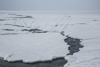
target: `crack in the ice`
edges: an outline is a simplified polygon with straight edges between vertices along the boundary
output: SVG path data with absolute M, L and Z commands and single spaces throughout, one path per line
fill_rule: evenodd
M 52 60 L 48 61 L 50 60 L 46 61 L 41 61 L 29 63 L 24 63 L 22 60 L 13 62 L 8 62 L 1 59 L 0 62 L 0 67 L 63 67 L 63 64 L 64 66 L 67 62 L 68 61 L 63 58 L 65 57 L 60 57 L 56 58 Z
M 68 51 L 69 50 L 70 53 L 67 55 L 72 55 L 76 52 L 80 51 L 79 48 L 83 48 L 83 45 L 79 44 L 81 43 L 81 40 L 77 38 L 73 38 L 69 36 L 68 35 L 66 39 L 63 40 L 69 45 Z

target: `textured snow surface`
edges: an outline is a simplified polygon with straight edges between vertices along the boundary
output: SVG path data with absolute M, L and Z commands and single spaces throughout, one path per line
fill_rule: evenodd
M 66 44 L 63 40 L 64 38 L 61 34 L 57 33 L 40 33 L 42 34 L 34 33 L 36 34 L 32 34 L 18 35 L 5 35 L 1 36 L 0 34 L 0 56 L 3 57 L 4 57 L 4 59 L 9 61 L 22 60 L 25 62 L 30 62 L 42 60 L 40 61 L 48 60 L 52 60 L 50 59 L 58 57 L 62 56 L 61 57 L 65 56 L 67 52 L 67 48 L 68 48 Z
M 9 61 L 19 60 L 23 60 L 24 62 L 44 60 L 49 60 L 56 57 L 67 56 L 65 57 L 68 61 L 68 63 L 63 67 L 100 67 L 100 13 L 59 13 L 48 13 L 28 12 L 8 12 L 3 13 L 0 13 L 0 19 L 4 21 L 0 21 L 0 56 Z M 64 31 L 65 35 L 68 35 L 72 37 L 81 39 L 82 41 L 81 43 L 84 47 L 78 52 L 73 55 L 66 56 L 66 55 L 68 52 L 68 47 L 64 41 L 64 38 L 66 38 L 59 33 L 62 31 Z M 34 29 L 36 28 L 45 31 L 49 31 L 46 33 L 33 33 L 26 31 L 21 31 L 24 29 Z M 32 16 L 32 18 L 17 18 L 20 17 L 24 17 L 26 16 Z M 10 31 L 7 31 L 8 28 Z M 11 31 L 12 29 L 14 31 Z
M 68 58 L 68 63 L 63 67 L 100 67 L 100 14 L 88 14 L 86 15 L 77 15 L 74 19 L 73 17 L 73 21 L 70 23 L 76 23 L 76 24 L 71 25 L 66 28 L 65 32 L 70 36 L 82 39 L 82 43 L 80 43 L 84 46 L 81 50 L 80 48 L 80 51 L 71 56 L 66 57 L 67 60 Z M 78 24 L 77 24 L 76 22 L 78 22 Z

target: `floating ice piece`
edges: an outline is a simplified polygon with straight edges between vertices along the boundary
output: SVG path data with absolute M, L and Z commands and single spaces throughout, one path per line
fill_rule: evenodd
M 62 57 L 66 55 L 68 51 L 67 50 L 68 47 L 64 41 L 65 37 L 63 36 L 59 33 L 43 33 L 37 34 L 39 33 L 35 33 L 33 34 L 14 35 L 0 35 L 0 57 L 2 57 L 6 60 L 8 61 L 12 61 L 23 60 L 23 62 L 32 62 L 39 61 L 52 60 L 54 58 L 58 57 Z

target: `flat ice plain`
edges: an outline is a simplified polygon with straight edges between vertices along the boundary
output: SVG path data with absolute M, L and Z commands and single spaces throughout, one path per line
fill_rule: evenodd
M 10 61 L 23 60 L 23 62 L 30 62 L 50 60 L 57 57 L 65 57 L 68 62 L 64 67 L 89 67 L 87 66 L 94 67 L 100 67 L 100 13 L 91 12 L 91 13 L 86 12 L 76 13 L 48 13 L 30 12 L 0 12 L 0 57 L 2 57 L 6 60 Z M 74 53 L 74 55 L 70 55 L 66 56 L 66 55 L 68 52 L 68 46 L 64 41 L 65 37 L 60 34 L 61 31 L 64 31 L 64 34 L 72 37 L 81 39 L 82 41 L 81 43 L 84 47 L 79 50 L 81 51 Z M 39 29 L 45 31 L 49 31 L 45 33 L 35 33 L 32 31 L 29 30 L 32 29 Z M 25 31 L 22 30 L 27 30 Z

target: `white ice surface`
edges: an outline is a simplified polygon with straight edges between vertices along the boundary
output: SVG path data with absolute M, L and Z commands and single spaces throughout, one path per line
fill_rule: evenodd
M 37 33 L 33 33 L 35 34 L 31 34 L 15 35 L 0 35 L 0 56 L 3 57 L 5 58 L 3 59 L 10 61 L 23 60 L 25 62 L 30 62 L 39 61 L 52 60 L 54 58 L 58 57 L 62 57 L 66 55 L 68 46 L 66 44 L 64 41 L 65 36 L 64 38 L 61 34 L 57 33 L 43 33 L 39 34 Z
M 73 19 L 71 23 L 76 23 L 76 24 L 71 25 L 66 28 L 65 31 L 66 34 L 69 34 L 69 36 L 78 38 L 82 39 L 81 45 L 82 44 L 84 46 L 81 50 L 80 48 L 80 51 L 71 56 L 66 57 L 67 60 L 68 58 L 68 63 L 63 67 L 100 67 L 100 14 L 89 14 L 85 15 L 78 15 L 75 17 L 73 17 Z M 78 25 L 77 23 L 75 22 L 78 22 Z M 95 20 L 97 21 L 92 21 Z
M 26 63 L 27 61 L 48 60 L 48 59 L 52 59 L 52 57 L 55 57 L 56 56 L 57 57 L 57 56 L 60 57 L 60 56 L 66 56 L 65 58 L 68 60 L 68 63 L 64 67 L 100 67 L 100 13 L 61 13 L 59 14 L 59 13 L 57 13 L 55 14 L 55 13 L 50 13 L 49 15 L 48 13 L 39 13 L 37 12 L 37 13 L 35 13 L 33 12 L 33 13 L 28 13 L 26 12 L 24 13 L 22 12 L 20 13 L 21 12 L 13 13 L 14 14 L 24 15 L 25 16 L 26 15 L 26 16 L 29 15 L 33 17 L 33 19 L 17 19 L 17 22 L 16 23 L 17 25 L 20 25 L 25 27 L 17 27 L 17 26 L 5 25 L 5 24 L 12 24 L 15 25 L 15 20 L 13 20 L 10 18 L 9 17 L 16 17 L 14 15 L 9 15 L 6 13 L 1 15 L 0 17 L 2 19 L 3 18 L 4 19 L 6 17 L 6 19 L 10 19 L 8 21 L 0 21 L 0 34 L 5 34 L 5 33 L 18 33 L 18 35 L 0 35 L 0 55 L 6 59 L 8 60 L 24 60 Z M 75 38 L 79 38 L 79 39 L 82 39 L 82 42 L 81 43 L 85 47 L 81 48 L 79 52 L 76 53 L 74 53 L 74 55 L 71 56 L 67 56 L 65 55 L 69 51 L 67 49 L 68 49 L 68 46 L 67 47 L 63 40 L 64 40 L 64 37 L 59 34 L 59 32 L 64 31 L 65 34 Z M 49 45 L 49 46 L 42 46 L 44 48 L 44 47 L 47 47 L 44 49 L 51 50 L 51 52 L 52 54 L 49 54 L 49 51 L 45 51 L 46 50 L 40 51 L 40 50 L 38 50 L 39 53 L 36 53 L 40 55 L 36 55 L 36 56 L 34 56 L 35 58 L 33 59 L 30 58 L 31 56 L 30 55 L 32 55 L 31 52 L 32 49 L 28 49 L 29 47 L 27 47 L 27 46 L 31 46 L 31 44 L 27 45 L 27 43 L 32 43 L 33 46 L 33 41 L 31 39 L 33 39 L 34 41 L 37 41 L 40 40 L 40 42 L 35 42 L 36 44 L 40 44 L 40 42 L 46 43 L 45 45 Z M 22 29 L 34 29 L 34 28 L 37 28 L 45 31 L 50 31 L 47 33 L 44 34 L 43 32 L 42 34 L 33 34 L 28 32 L 23 32 L 21 31 Z M 26 56 L 25 55 L 23 56 L 23 54 L 19 52 L 23 52 L 22 49 L 24 50 L 25 49 L 26 51 L 25 51 L 25 54 L 28 54 L 27 51 L 28 50 L 28 52 L 30 52 L 29 54 L 30 54 L 30 55 L 28 55 L 28 57 Z M 49 43 L 47 44 L 47 42 L 50 42 L 50 43 L 52 42 L 52 43 L 54 43 L 52 44 L 51 47 L 55 47 L 55 49 L 54 48 L 55 52 L 52 50 L 53 48 L 49 48 L 50 45 Z M 1 29 L 14 29 L 14 31 L 5 31 Z M 23 46 L 21 43 L 24 43 L 23 41 L 25 41 L 26 46 Z M 8 46 L 9 43 L 12 43 L 11 45 L 13 46 Z M 13 50 L 13 48 L 15 48 L 15 50 L 14 50 L 15 52 L 12 51 Z M 36 39 L 35 38 L 32 38 L 32 36 L 36 37 Z M 43 39 L 40 39 L 40 37 L 43 37 Z M 21 45 L 19 45 L 20 47 L 18 47 L 18 44 L 21 44 Z M 6 49 L 6 48 L 12 48 L 12 49 Z M 56 44 L 57 46 L 55 46 L 53 44 Z M 40 57 L 42 55 L 43 56 L 43 58 L 42 57 Z M 16 46 L 17 48 L 13 47 Z M 8 44 L 5 44 L 5 43 L 8 43 Z M 21 47 L 24 47 L 24 48 L 21 48 Z M 44 53 L 47 53 L 47 54 L 44 54 Z M 11 55 L 11 57 L 8 56 Z M 38 49 L 39 47 L 37 46 Z M 18 55 L 19 57 L 16 56 Z M 14 41 L 13 43 L 12 41 Z M 55 43 L 55 42 L 57 42 L 57 43 Z M 5 48 L 4 46 L 6 46 Z M 1 48 L 2 46 L 3 48 Z M 57 50 L 55 50 L 57 48 Z M 3 49 L 2 51 L 1 49 Z M 20 51 L 19 49 L 21 49 Z M 5 51 L 4 53 L 3 51 Z M 16 53 L 16 55 L 14 53 Z M 4 45 L 1 45 L 4 44 Z M 45 52 L 42 51 L 45 51 Z M 33 56 L 32 57 L 33 58 Z

